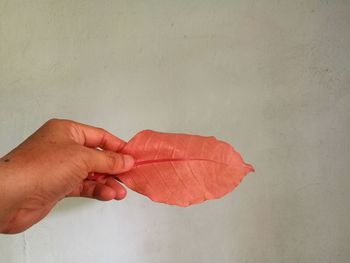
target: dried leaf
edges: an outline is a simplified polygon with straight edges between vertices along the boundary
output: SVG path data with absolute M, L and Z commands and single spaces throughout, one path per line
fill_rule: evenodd
M 122 150 L 121 153 L 132 155 L 135 159 L 135 167 L 128 172 L 117 175 L 118 179 L 131 189 L 148 197 L 154 201 L 173 205 L 184 206 L 200 203 L 206 200 L 219 198 L 232 191 L 241 181 L 248 172 L 254 171 L 252 166 L 245 163 L 239 153 L 234 150 L 228 143 L 218 140 L 214 137 L 208 137 L 186 134 L 164 133 L 148 130 L 144 130 L 135 135 L 126 145 Z

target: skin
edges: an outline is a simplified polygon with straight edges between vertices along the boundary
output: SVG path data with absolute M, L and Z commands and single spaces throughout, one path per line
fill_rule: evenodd
M 134 164 L 133 157 L 118 153 L 127 143 L 102 129 L 67 120 L 52 119 L 47 122 L 16 148 L 0 159 L 0 233 L 12 234 L 22 232 L 45 217 L 56 204 L 65 197 L 86 197 L 104 201 L 123 199 L 126 195 L 126 189 L 111 176 L 120 173 L 130 170 Z M 89 180 L 88 176 L 92 176 L 94 172 L 101 174 L 97 180 Z

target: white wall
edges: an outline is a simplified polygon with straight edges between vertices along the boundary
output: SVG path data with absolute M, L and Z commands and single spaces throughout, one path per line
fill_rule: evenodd
M 98 262 L 165 263 L 186 262 L 240 262 L 346 262 L 350 256 L 350 197 L 349 192 L 350 124 L 350 1 L 321 1 L 110 1 L 0 1 L 0 154 L 4 154 L 24 139 L 50 117 L 67 118 L 102 127 L 125 139 L 146 128 L 172 132 L 187 132 L 216 136 L 232 143 L 256 169 L 256 173 L 250 174 L 234 192 L 222 199 L 184 209 L 157 204 L 130 191 L 126 201 L 105 203 L 84 199 L 72 199 L 61 202 L 47 218 L 23 234 L 0 237 L 0 261 L 5 263 Z

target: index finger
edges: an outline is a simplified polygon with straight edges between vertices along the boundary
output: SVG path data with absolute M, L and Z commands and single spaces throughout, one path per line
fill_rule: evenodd
M 77 134 L 78 138 L 78 143 L 85 146 L 94 148 L 99 147 L 103 149 L 116 152 L 121 150 L 125 146 L 126 142 L 103 129 L 80 123 L 74 122 L 73 124 Z

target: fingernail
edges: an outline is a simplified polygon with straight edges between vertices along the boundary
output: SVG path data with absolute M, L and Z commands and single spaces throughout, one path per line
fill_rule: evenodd
M 124 160 L 126 168 L 127 167 L 133 167 L 135 162 L 133 157 L 129 155 L 124 155 Z

